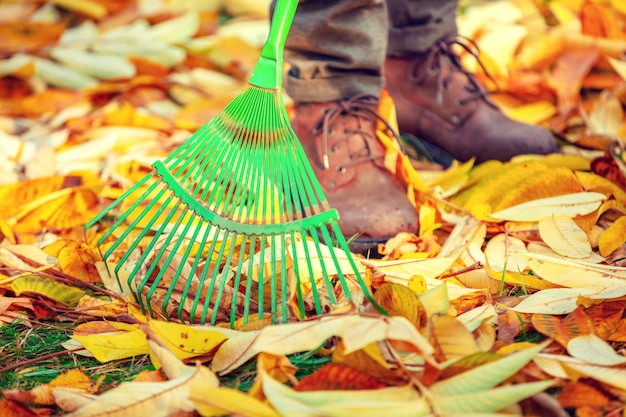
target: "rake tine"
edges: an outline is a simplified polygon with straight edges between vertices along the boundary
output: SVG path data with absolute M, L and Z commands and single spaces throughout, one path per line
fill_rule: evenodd
M 270 319 L 274 322 L 287 322 L 292 315 L 301 320 L 312 314 L 322 314 L 329 303 L 336 306 L 335 287 L 339 284 L 349 301 L 352 274 L 368 297 L 367 287 L 361 278 L 337 224 L 337 212 L 331 209 L 302 147 L 290 124 L 282 93 L 283 48 L 298 0 L 278 0 L 269 34 L 247 88 L 164 160 L 152 163 L 153 171 L 87 224 L 89 228 L 99 222 L 108 222 L 112 226 L 96 241 L 109 270 L 115 274 L 121 287 L 125 284 L 133 290 L 144 312 L 153 315 L 161 312 L 168 318 L 176 317 L 181 321 L 219 324 L 228 322 L 231 327 L 254 320 Z M 347 254 L 351 271 L 340 268 L 349 266 L 332 250 L 325 260 L 324 244 L 330 247 L 336 244 Z M 121 201 L 130 199 L 126 212 Z M 113 221 L 106 218 L 109 214 L 118 216 Z

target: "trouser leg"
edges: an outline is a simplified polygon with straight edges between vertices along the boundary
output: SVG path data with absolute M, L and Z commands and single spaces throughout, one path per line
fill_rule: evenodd
M 285 59 L 292 66 L 285 80 L 285 89 L 288 95 L 297 102 L 322 102 L 346 99 L 361 93 L 371 94 L 378 96 L 383 85 L 382 69 L 386 53 L 388 21 L 386 6 L 384 0 L 306 0 L 299 3 L 289 35 L 286 42 Z
M 387 0 L 387 5 L 390 23 L 387 54 L 393 56 L 409 56 L 426 52 L 439 40 L 457 33 L 456 16 L 457 0 Z
M 384 84 L 383 69 L 386 55 L 403 56 L 426 51 L 439 39 L 456 33 L 455 17 L 457 0 L 305 0 L 300 2 L 286 44 L 285 59 L 292 66 L 285 80 L 285 91 L 297 102 L 322 102 L 346 99 L 358 94 L 370 94 L 378 96 Z

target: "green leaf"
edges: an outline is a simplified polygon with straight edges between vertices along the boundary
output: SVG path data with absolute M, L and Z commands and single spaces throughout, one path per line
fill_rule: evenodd
M 469 393 L 482 392 L 491 388 L 513 375 L 527 363 L 546 346 L 551 342 L 547 341 L 532 348 L 520 351 L 500 359 L 475 368 L 437 383 L 430 387 L 431 392 L 438 396 L 450 396 Z
M 553 380 L 512 385 L 491 389 L 487 391 L 477 392 L 468 394 L 442 397 L 434 397 L 444 415 L 455 415 L 459 413 L 483 413 L 494 412 L 517 403 L 522 400 L 545 390 L 554 384 Z
M 11 288 L 18 297 L 23 293 L 33 293 L 42 295 L 59 303 L 67 307 L 75 307 L 78 303 L 79 299 L 86 293 L 82 290 L 59 282 L 51 278 L 33 274 L 18 277 L 11 283 Z

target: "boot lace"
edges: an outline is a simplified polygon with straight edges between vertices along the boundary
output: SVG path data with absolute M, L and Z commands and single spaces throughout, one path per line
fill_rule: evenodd
M 376 96 L 369 94 L 358 94 L 349 99 L 339 101 L 333 106 L 325 109 L 323 115 L 314 127 L 314 134 L 322 134 L 323 168 L 330 169 L 329 154 L 334 152 L 337 147 L 355 135 L 363 136 L 363 146 L 356 151 L 349 154 L 350 162 L 337 167 L 338 172 L 345 172 L 348 167 L 377 159 L 384 155 L 375 155 L 372 149 L 372 141 L 378 141 L 374 131 L 363 127 L 363 118 L 373 124 L 377 119 L 382 122 L 395 140 L 401 145 L 399 136 L 390 124 L 376 110 L 380 100 Z M 357 117 L 359 121 L 356 127 L 344 128 L 345 134 L 339 137 L 333 144 L 329 144 L 329 137 L 335 128 L 343 124 L 343 122 Z
M 421 62 L 423 62 L 421 58 L 416 59 L 409 68 L 409 77 L 414 83 L 419 84 L 425 81 L 429 71 L 435 71 L 438 73 L 437 80 L 437 92 L 436 99 L 438 103 L 443 104 L 443 94 L 448 88 L 456 72 L 460 72 L 465 75 L 468 82 L 464 87 L 468 94 L 466 97 L 459 99 L 459 105 L 463 105 L 471 101 L 479 99 L 485 101 L 489 106 L 497 108 L 495 104 L 487 97 L 492 93 L 487 91 L 477 80 L 471 72 L 464 68 L 460 61 L 460 56 L 452 49 L 456 46 L 461 48 L 475 58 L 480 67 L 491 81 L 497 85 L 495 79 L 489 74 L 484 65 L 479 58 L 479 49 L 477 45 L 472 39 L 456 35 L 438 41 L 430 50 L 428 54 L 422 71 L 418 71 Z M 445 66 L 450 70 L 447 74 L 443 69 Z

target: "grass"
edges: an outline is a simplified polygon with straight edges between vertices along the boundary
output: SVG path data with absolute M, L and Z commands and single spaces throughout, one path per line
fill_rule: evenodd
M 69 340 L 73 330 L 77 323 L 66 323 L 58 322 L 54 323 L 31 321 L 32 328 L 22 323 L 14 323 L 0 327 L 0 391 L 5 389 L 16 388 L 28 390 L 38 385 L 47 383 L 63 373 L 72 369 L 80 369 L 88 376 L 95 381 L 104 376 L 102 387 L 114 386 L 124 381 L 132 379 L 143 370 L 153 368 L 147 356 L 139 357 L 103 364 L 92 358 L 68 353 L 62 345 L 65 341 Z
M 102 364 L 95 359 L 70 353 L 61 344 L 68 341 L 77 323 L 49 322 L 38 322 L 33 320 L 30 327 L 23 323 L 14 323 L 0 327 L 0 390 L 15 389 L 29 390 L 39 385 L 48 383 L 61 374 L 72 369 L 79 369 L 94 381 L 104 377 L 100 389 L 101 393 L 125 381 L 131 380 L 143 370 L 154 369 L 147 355 Z M 255 358 L 247 363 L 231 373 L 219 378 L 222 385 L 246 392 L 250 390 L 257 375 Z M 330 362 L 330 357 L 322 357 L 309 354 L 290 355 L 290 360 L 298 369 L 295 377 L 299 379 L 312 373 L 326 363 Z

